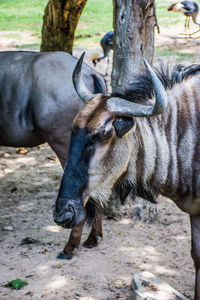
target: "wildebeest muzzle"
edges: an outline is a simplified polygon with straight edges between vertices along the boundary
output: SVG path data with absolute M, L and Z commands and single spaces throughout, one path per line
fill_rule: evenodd
M 64 198 L 58 197 L 56 201 L 56 206 L 53 213 L 53 217 L 56 224 L 65 228 L 69 229 L 75 227 L 85 219 L 85 213 L 82 201 L 79 199 Z

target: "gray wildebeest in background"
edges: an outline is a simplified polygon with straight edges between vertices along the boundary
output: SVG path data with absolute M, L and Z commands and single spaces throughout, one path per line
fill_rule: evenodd
M 105 96 L 103 94 L 93 95 L 89 92 L 86 96 L 86 87 L 82 85 L 81 76 L 82 55 L 75 69 L 73 78 L 76 89 L 83 101 L 87 102 L 76 117 L 72 125 L 72 133 L 68 157 L 63 176 L 54 212 L 54 219 L 57 224 L 67 228 L 79 227 L 87 215 L 95 219 L 95 210 L 107 204 L 114 189 L 119 191 L 129 186 L 137 192 L 141 190 L 148 195 L 150 200 L 154 202 L 159 194 L 171 198 L 181 210 L 190 215 L 192 234 L 192 254 L 196 271 L 196 277 L 195 300 L 200 299 L 200 142 L 200 66 L 196 65 L 188 67 L 176 66 L 171 74 L 162 70 L 155 73 L 145 61 L 147 70 L 146 74 L 139 76 L 133 81 L 132 92 L 127 93 L 127 100 L 122 96 L 117 95 Z M 146 99 L 147 103 L 143 103 Z
M 78 59 L 64 52 L 48 52 L 48 53 L 12 51 L 10 52 L 0 52 L 0 146 L 31 147 L 47 142 L 57 155 L 63 168 L 67 157 L 68 149 L 68 144 L 70 137 L 70 129 L 72 121 L 83 105 L 73 86 L 72 79 L 72 74 Z M 94 70 L 85 64 L 83 65 L 83 79 L 92 93 L 106 92 L 106 88 L 105 83 L 101 76 Z

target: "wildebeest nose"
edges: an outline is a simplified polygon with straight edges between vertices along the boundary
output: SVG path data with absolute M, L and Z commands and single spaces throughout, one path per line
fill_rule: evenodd
M 59 225 L 63 225 L 67 224 L 71 222 L 74 216 L 74 210 L 71 205 L 66 205 L 63 209 L 59 211 L 59 212 L 55 210 L 54 213 L 54 221 Z

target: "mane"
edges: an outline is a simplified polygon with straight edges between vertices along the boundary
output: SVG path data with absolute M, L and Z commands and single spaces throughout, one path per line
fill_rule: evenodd
M 114 93 L 110 96 L 119 97 L 130 101 L 138 103 L 145 102 L 154 97 L 154 92 L 151 79 L 148 73 L 146 72 L 140 75 L 136 75 L 133 80 L 129 84 L 125 91 L 123 93 Z M 168 90 L 172 89 L 175 85 L 180 83 L 197 74 L 200 70 L 200 65 L 194 64 L 187 67 L 180 64 L 178 64 L 173 67 L 172 71 L 170 71 L 169 67 L 165 67 L 161 66 L 160 68 L 155 68 L 155 72 L 165 88 Z

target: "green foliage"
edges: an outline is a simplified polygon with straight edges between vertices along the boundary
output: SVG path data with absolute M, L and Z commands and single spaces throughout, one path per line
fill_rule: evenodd
M 8 287 L 19 290 L 20 289 L 25 286 L 29 284 L 28 283 L 21 280 L 22 279 L 17 278 L 17 279 L 11 281 L 6 284 L 5 283 L 5 287 Z

